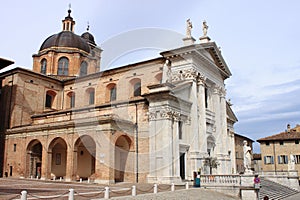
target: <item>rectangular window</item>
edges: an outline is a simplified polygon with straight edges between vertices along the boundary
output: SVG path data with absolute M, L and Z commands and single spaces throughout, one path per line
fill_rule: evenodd
M 70 96 L 70 107 L 73 108 L 75 107 L 75 94 L 72 94 L 72 96 Z
M 299 144 L 299 140 L 295 140 L 295 144 Z
M 14 152 L 16 152 L 16 150 L 17 144 L 12 145 L 14 146 L 13 149 Z
M 95 92 L 93 91 L 91 91 L 89 95 L 89 105 L 90 105 L 94 104 L 94 100 Z
M 279 155 L 278 158 L 278 164 L 288 164 L 288 156 L 286 155 Z
M 274 164 L 274 157 L 272 156 L 264 156 L 264 164 Z
M 208 90 L 206 87 L 204 91 L 205 95 L 205 108 L 208 108 Z
M 179 138 L 181 141 L 182 137 L 182 121 L 178 121 L 178 132 Z
M 294 155 L 295 163 L 296 164 L 300 164 L 300 155 Z
M 46 98 L 45 105 L 46 108 L 51 108 L 52 104 L 52 96 L 48 94 L 46 94 Z
M 279 142 L 281 146 L 282 145 L 285 143 L 282 141 Z
M 114 88 L 111 88 L 110 93 L 110 101 L 115 101 L 116 99 L 116 87 L 112 87 Z

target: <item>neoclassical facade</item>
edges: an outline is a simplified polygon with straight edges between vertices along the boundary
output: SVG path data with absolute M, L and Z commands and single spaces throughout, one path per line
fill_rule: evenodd
M 207 157 L 216 157 L 219 163 L 219 167 L 212 172 L 216 174 L 228 174 L 235 173 L 234 123 L 237 121 L 226 98 L 225 79 L 229 78 L 231 74 L 216 44 L 205 35 L 197 43 L 188 33 L 182 47 L 162 52 L 157 58 L 102 71 L 100 65 L 102 49 L 97 45 L 92 34 L 86 32 L 79 36 L 74 33 L 75 22 L 69 9 L 68 15 L 63 21 L 62 31 L 47 38 L 42 44 L 37 54 L 33 54 L 33 70 L 16 68 L 0 74 L 1 86 L 1 134 L 5 139 L 5 146 L 3 166 L 3 173 L 9 176 L 30 178 L 35 177 L 45 179 L 62 178 L 67 181 L 82 179 L 89 179 L 99 183 L 130 182 L 145 182 L 168 183 L 193 179 L 193 172 L 201 169 L 204 174 L 210 173 L 204 163 Z

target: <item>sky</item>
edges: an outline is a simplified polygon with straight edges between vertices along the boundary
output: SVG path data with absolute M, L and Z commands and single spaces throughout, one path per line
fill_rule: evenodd
M 65 18 L 70 4 L 71 4 L 72 16 L 76 22 L 75 33 L 79 35 L 86 31 L 88 23 L 90 27 L 89 32 L 94 35 L 97 45 L 103 49 L 103 58 L 108 51 L 110 44 L 126 46 L 126 41 L 132 42 L 139 32 L 144 30 L 148 33 L 138 37 L 144 40 L 129 49 L 134 52 L 140 46 L 149 51 L 149 57 L 158 57 L 157 52 L 178 45 L 176 38 L 186 34 L 186 19 L 191 19 L 193 25 L 192 34 L 197 41 L 202 34 L 202 23 L 205 19 L 209 27 L 208 36 L 221 48 L 222 54 L 232 74 L 230 78 L 226 80 L 227 98 L 231 100 L 232 108 L 239 120 L 235 125 L 235 132 L 255 140 L 285 131 L 288 123 L 293 127 L 300 123 L 300 55 L 300 28 L 299 24 L 300 14 L 300 1 L 296 0 L 281 1 L 277 0 L 225 0 L 187 0 L 183 1 L 159 0 L 144 1 L 140 0 L 87 0 L 83 1 L 75 0 L 62 0 L 40 1 L 36 0 L 20 1 L 14 0 L 6 1 L 2 0 L 0 16 L 0 57 L 12 60 L 16 63 L 10 67 L 17 67 L 32 68 L 32 55 L 37 53 L 43 41 L 49 36 L 62 30 L 61 20 Z M 107 60 L 103 66 L 108 66 L 121 59 L 117 58 Z M 259 152 L 259 144 L 254 144 L 254 152 Z M 161 31 L 165 34 L 160 34 L 162 38 L 157 38 L 157 32 Z M 126 33 L 134 33 L 128 39 Z M 175 44 L 170 45 L 167 41 L 172 40 Z M 126 54 L 126 51 L 116 53 L 122 55 Z

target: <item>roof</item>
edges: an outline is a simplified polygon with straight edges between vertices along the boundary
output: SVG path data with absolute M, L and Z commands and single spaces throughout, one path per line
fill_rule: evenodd
M 0 69 L 2 69 L 14 63 L 15 62 L 2 58 L 0 58 Z
M 244 139 L 249 141 L 253 142 L 255 141 L 245 136 L 235 133 L 234 132 L 235 138 L 237 136 Z
M 70 31 L 62 31 L 62 32 L 55 34 L 47 38 L 43 43 L 40 48 L 40 51 L 53 47 L 62 47 L 77 48 L 84 51 L 88 53 L 90 52 L 90 49 L 85 39 L 77 35 Z
M 227 118 L 233 122 L 234 123 L 238 121 L 237 117 L 236 116 L 231 108 L 231 104 L 232 105 L 230 102 L 226 101 L 226 108 Z
M 209 43 L 196 44 L 180 47 L 176 49 L 168 50 L 160 53 L 162 56 L 168 59 L 178 55 L 184 55 L 188 52 L 193 52 L 202 59 L 203 59 L 212 66 L 217 68 L 221 73 L 223 75 L 224 79 L 228 78 L 232 75 L 225 61 L 222 56 L 220 51 L 215 42 L 207 42 Z M 201 51 L 206 51 L 211 55 L 212 59 L 204 55 Z
M 291 129 L 290 132 L 287 131 L 279 133 L 280 134 L 277 134 L 263 138 L 257 140 L 257 142 L 270 141 L 276 141 L 293 140 L 300 140 L 300 132 L 295 129 Z

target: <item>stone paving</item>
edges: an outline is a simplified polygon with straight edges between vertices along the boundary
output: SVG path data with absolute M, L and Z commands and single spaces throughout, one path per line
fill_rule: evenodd
M 28 192 L 27 199 L 59 199 L 64 200 L 68 199 L 69 189 L 74 189 L 75 193 L 75 200 L 95 200 L 104 199 L 104 188 L 108 185 L 104 185 L 89 183 L 50 181 L 46 181 L 26 179 L 0 178 L 0 200 L 20 199 L 21 191 L 25 190 Z M 137 189 L 137 196 L 133 197 L 131 195 L 131 188 L 133 184 L 127 183 L 118 183 L 116 184 L 109 185 L 111 191 L 110 194 L 111 199 L 126 200 L 156 200 L 171 199 L 178 200 L 176 199 L 185 200 L 212 199 L 217 200 L 232 200 L 240 198 L 229 196 L 224 194 L 201 188 L 192 188 L 186 190 L 184 185 L 179 185 L 175 187 L 175 191 L 171 193 L 171 185 L 158 185 L 158 193 L 153 195 L 153 184 L 142 184 L 144 183 L 135 184 Z

